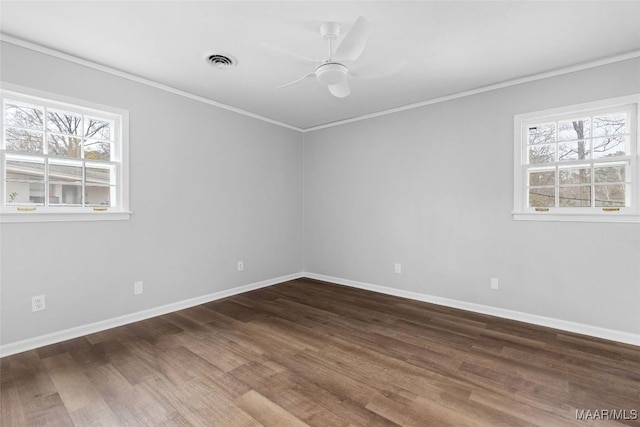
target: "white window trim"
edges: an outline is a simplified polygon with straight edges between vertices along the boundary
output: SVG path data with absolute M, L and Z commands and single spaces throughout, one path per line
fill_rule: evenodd
M 48 209 L 43 209 L 39 207 L 32 211 L 18 211 L 17 207 L 11 206 L 4 206 L 5 194 L 5 187 L 4 182 L 0 183 L 0 223 L 40 222 L 82 221 L 129 220 L 132 213 L 129 209 L 129 112 L 126 110 L 47 92 L 8 83 L 0 82 L 0 101 L 6 97 L 21 100 L 28 100 L 33 97 L 33 103 L 38 103 L 39 99 L 43 99 L 49 104 L 59 104 L 63 108 L 69 105 L 76 106 L 86 110 L 104 112 L 121 117 L 120 136 L 120 163 L 117 169 L 119 188 L 118 192 L 117 207 L 104 211 L 87 208 L 59 207 Z M 0 120 L 0 136 L 3 131 L 3 120 Z M 2 170 L 4 173 L 4 152 L 2 152 Z
M 638 140 L 640 136 L 640 94 L 626 96 L 529 113 L 519 114 L 514 117 L 514 200 L 512 216 L 514 220 L 540 221 L 612 222 L 629 223 L 640 223 L 640 181 Z M 576 208 L 550 208 L 546 211 L 540 212 L 526 206 L 526 200 L 525 185 L 526 181 L 524 163 L 524 157 L 527 153 L 523 150 L 526 139 L 523 125 L 530 121 L 542 121 L 546 119 L 554 119 L 558 116 L 592 111 L 629 105 L 635 104 L 635 109 L 632 113 L 635 119 L 630 130 L 630 145 L 631 149 L 630 162 L 632 189 L 631 206 L 622 208 L 618 211 L 596 211 L 591 208 L 584 209 Z

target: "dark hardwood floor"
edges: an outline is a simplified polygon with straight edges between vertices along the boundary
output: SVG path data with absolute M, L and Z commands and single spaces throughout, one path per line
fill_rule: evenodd
M 626 345 L 453 309 L 305 279 L 300 279 L 1 359 L 1 426 L 62 425 L 98 425 L 297 426 L 301 425 L 322 426 L 534 426 L 640 425 L 633 411 L 640 411 L 640 347 Z M 619 421 L 602 420 L 602 410 L 618 410 Z M 576 410 L 585 410 L 587 420 L 576 420 Z

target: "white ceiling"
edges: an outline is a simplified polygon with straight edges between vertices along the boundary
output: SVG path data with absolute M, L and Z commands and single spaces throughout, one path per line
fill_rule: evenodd
M 545 72 L 640 50 L 640 2 L 590 1 L 413 1 L 341 2 L 335 1 L 297 2 L 193 1 L 1 1 L 0 6 L 0 33 L 119 70 L 255 114 L 303 129 L 412 104 Z M 264 47 L 266 43 L 321 60 L 327 48 L 317 29 L 323 21 L 338 21 L 345 32 L 358 16 L 364 16 L 372 24 L 369 42 L 360 60 L 363 64 L 375 61 L 407 61 L 407 66 L 397 75 L 371 80 L 350 79 L 351 97 L 341 99 L 331 96 L 323 86 L 311 79 L 300 85 L 280 89 L 276 87 L 312 71 L 313 67 Z M 203 61 L 204 52 L 232 55 L 238 62 L 234 69 L 219 70 Z

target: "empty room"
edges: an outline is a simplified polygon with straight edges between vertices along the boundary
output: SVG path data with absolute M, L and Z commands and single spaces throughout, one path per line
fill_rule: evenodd
M 640 426 L 640 160 L 638 147 L 640 99 L 640 1 L 4 1 L 0 1 L 0 177 L 0 426 L 13 426 L 601 426 Z

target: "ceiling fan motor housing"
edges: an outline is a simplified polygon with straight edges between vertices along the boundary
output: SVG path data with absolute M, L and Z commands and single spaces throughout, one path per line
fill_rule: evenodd
M 340 63 L 328 62 L 330 63 L 325 63 L 317 67 L 315 73 L 317 80 L 321 83 L 329 85 L 337 84 L 343 82 L 346 78 L 348 71 L 347 67 Z
M 333 39 L 337 38 L 340 33 L 341 28 L 339 24 L 335 22 L 326 22 L 321 25 L 320 29 L 320 33 L 323 38 L 333 38 Z

